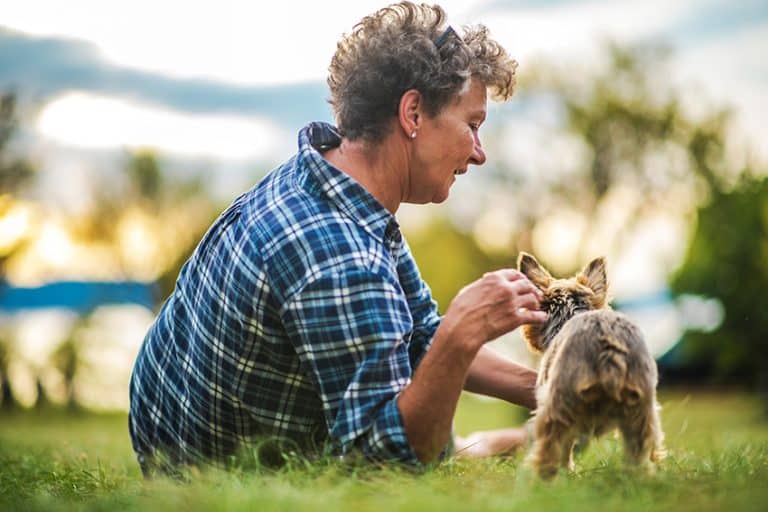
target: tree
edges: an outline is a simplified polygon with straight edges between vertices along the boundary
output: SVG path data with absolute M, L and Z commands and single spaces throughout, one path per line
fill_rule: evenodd
M 512 101 L 527 105 L 539 105 L 535 111 L 549 112 L 529 121 L 545 126 L 547 145 L 536 148 L 536 155 L 550 155 L 546 163 L 526 174 L 518 170 L 529 167 L 528 157 L 509 152 L 504 146 L 507 140 L 499 134 L 505 129 L 503 123 L 497 133 L 486 134 L 490 153 L 510 156 L 497 160 L 493 168 L 484 171 L 494 192 L 505 199 L 516 226 L 515 244 L 508 251 L 532 250 L 533 233 L 544 218 L 558 211 L 565 211 L 581 219 L 585 228 L 570 256 L 570 267 L 557 269 L 563 273 L 574 271 L 592 254 L 587 254 L 594 240 L 600 239 L 602 254 L 620 254 L 642 222 L 661 211 L 669 211 L 681 217 L 693 213 L 700 197 L 707 197 L 711 188 L 733 178 L 724 167 L 710 165 L 717 153 L 715 143 L 724 143 L 719 130 L 728 120 L 727 110 L 717 110 L 696 118 L 686 111 L 681 93 L 670 84 L 664 69 L 670 51 L 663 47 L 646 45 L 627 47 L 608 44 L 603 65 L 571 66 L 565 71 L 544 62 L 530 70 L 519 87 L 520 97 Z M 621 192 L 622 229 L 611 232 L 599 229 L 617 192 Z M 570 149 L 569 154 L 559 159 L 552 144 L 559 140 Z
M 0 339 L 0 394 L 0 409 L 7 411 L 16 408 L 17 404 L 10 382 L 8 371 L 10 364 L 11 357 L 10 350 L 10 344 L 7 339 L 4 337 Z
M 725 316 L 721 325 L 711 333 L 687 332 L 683 341 L 686 355 L 694 361 L 709 362 L 717 380 L 748 385 L 760 389 L 768 402 L 768 294 L 768 177 L 757 178 L 746 172 L 741 182 L 731 191 L 716 190 L 710 201 L 699 209 L 696 228 L 683 265 L 673 277 L 671 284 L 675 294 L 695 294 L 718 298 L 723 304 Z
M 18 128 L 18 121 L 16 117 L 16 98 L 14 93 L 9 92 L 0 94 L 0 219 L 11 210 L 15 203 L 14 197 L 29 183 L 34 174 L 33 166 L 26 160 L 21 158 L 15 158 L 10 155 L 10 143 Z M 20 243 L 4 247 L 0 246 L 0 287 L 5 275 L 5 262 L 19 249 Z
M 0 219 L 8 214 L 12 209 L 15 203 L 14 197 L 31 179 L 34 175 L 34 170 L 31 164 L 23 159 L 11 157 L 9 145 L 18 127 L 18 122 L 16 118 L 16 97 L 14 93 L 9 92 L 0 94 Z M 12 352 L 10 341 L 6 336 L 0 336 L 0 387 L 2 394 L 2 409 L 16 408 L 17 403 L 13 394 L 8 373 Z M 2 244 L 0 248 L 0 294 L 3 294 L 6 261 L 20 250 L 23 244 L 23 240 L 13 241 L 10 245 Z
M 9 145 L 18 127 L 18 121 L 16 117 L 16 97 L 13 92 L 0 94 L 0 196 L 17 192 L 21 186 L 28 182 L 35 172 L 32 165 L 23 159 L 9 157 Z
M 218 212 L 217 208 L 207 192 L 205 180 L 198 175 L 187 178 L 173 177 L 166 171 L 155 153 L 147 149 L 127 154 L 126 164 L 118 176 L 103 177 L 93 190 L 93 208 L 75 222 L 75 237 L 86 242 L 98 242 L 109 246 L 120 272 L 125 278 L 146 281 L 156 281 L 158 302 L 170 294 L 180 269 Z M 134 228 L 138 224 L 140 233 L 126 243 L 124 229 L 126 222 L 133 222 Z

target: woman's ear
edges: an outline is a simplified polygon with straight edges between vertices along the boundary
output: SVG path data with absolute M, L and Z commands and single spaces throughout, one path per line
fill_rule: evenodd
M 421 93 L 415 89 L 408 89 L 401 97 L 398 109 L 398 119 L 400 127 L 407 138 L 415 138 L 418 134 L 419 129 L 421 126 L 422 119 L 423 101 Z

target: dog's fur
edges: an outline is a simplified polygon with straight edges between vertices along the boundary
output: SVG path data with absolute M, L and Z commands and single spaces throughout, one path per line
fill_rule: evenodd
M 537 407 L 533 420 L 533 445 L 527 460 L 543 478 L 552 478 L 561 466 L 573 470 L 573 447 L 577 440 L 581 442 L 618 427 L 624 439 L 626 460 L 630 463 L 652 468 L 651 462 L 657 462 L 664 456 L 663 437 L 656 398 L 657 367 L 647 348 L 640 330 L 625 316 L 610 309 L 607 303 L 607 283 L 604 258 L 597 258 L 571 279 L 555 279 L 529 254 L 521 253 L 518 259 L 518 269 L 543 292 L 542 308 L 550 316 L 545 324 L 531 324 L 523 327 L 523 337 L 534 352 L 542 354 L 536 389 Z

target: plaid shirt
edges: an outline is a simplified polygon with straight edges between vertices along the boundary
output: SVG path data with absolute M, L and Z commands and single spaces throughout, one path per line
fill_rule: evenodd
M 228 207 L 211 227 L 181 271 L 174 290 L 151 327 L 138 354 L 131 380 L 130 431 L 134 449 L 143 468 L 160 454 L 176 463 L 224 460 L 244 444 L 267 438 L 294 443 L 303 449 L 324 446 L 327 453 L 342 455 L 361 451 L 368 459 L 418 462 L 406 438 L 396 399 L 409 382 L 417 364 L 428 348 L 441 318 L 393 216 L 362 186 L 324 160 L 318 151 L 337 146 L 341 140 L 331 125 L 313 122 L 299 133 L 299 152 Z

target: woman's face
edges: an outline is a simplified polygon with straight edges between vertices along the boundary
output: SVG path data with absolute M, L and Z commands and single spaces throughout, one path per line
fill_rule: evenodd
M 426 115 L 414 141 L 413 161 L 410 167 L 410 182 L 408 202 L 419 203 L 440 203 L 448 197 L 450 189 L 457 177 L 467 172 L 470 164 L 481 165 L 485 162 L 486 158 L 479 139 L 479 128 L 485 119 L 487 110 L 487 97 L 486 88 L 483 83 L 476 79 L 471 79 L 468 85 L 459 95 L 457 99 L 450 103 L 434 119 Z

